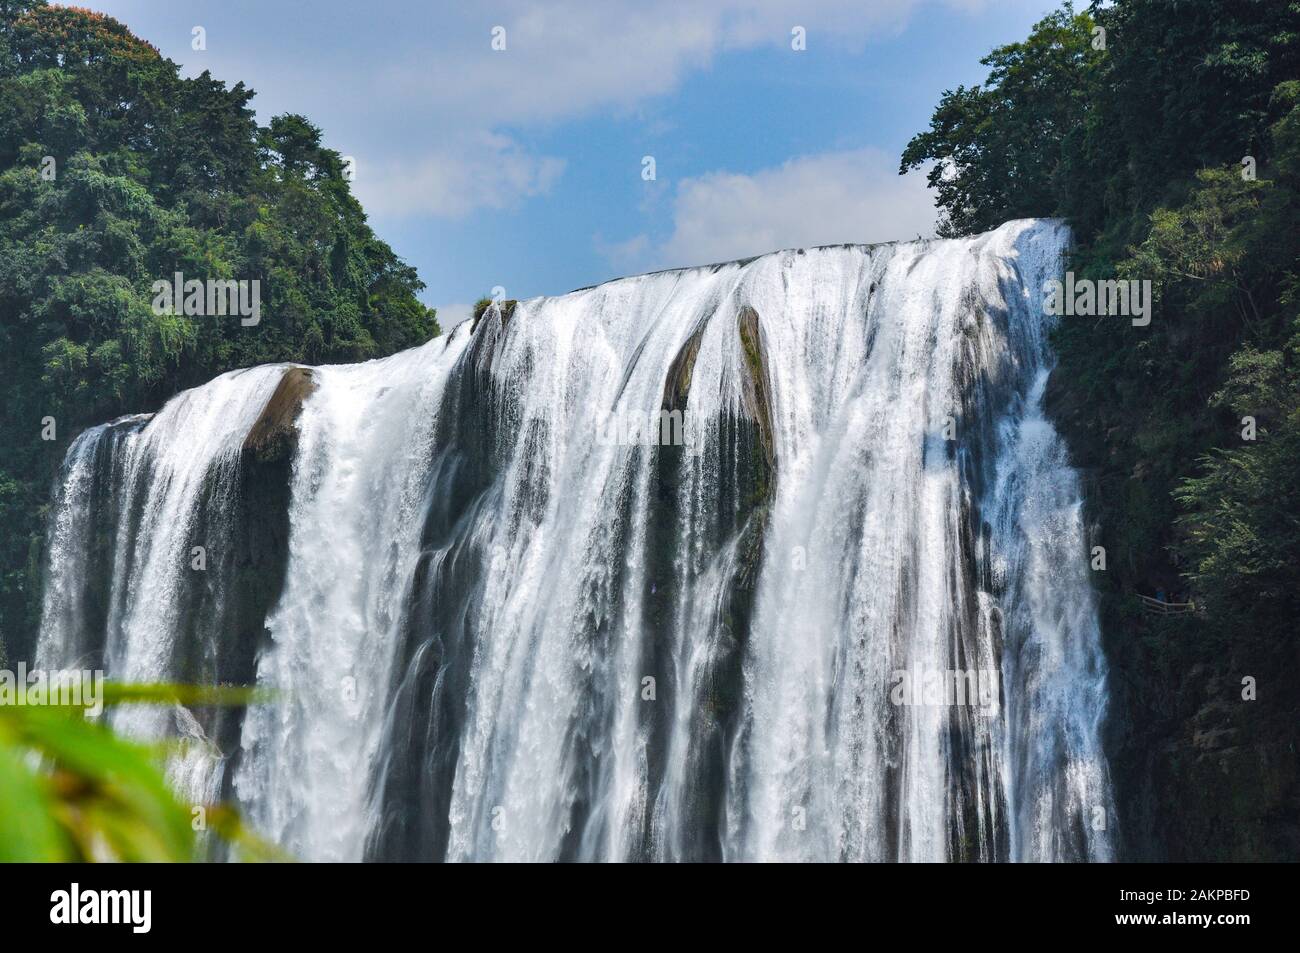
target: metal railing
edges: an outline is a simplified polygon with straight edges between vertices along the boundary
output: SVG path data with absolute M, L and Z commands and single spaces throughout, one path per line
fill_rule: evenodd
M 1138 597 L 1145 609 L 1162 614 L 1175 614 L 1196 612 L 1196 606 L 1195 602 L 1175 603 L 1165 601 L 1139 594 Z

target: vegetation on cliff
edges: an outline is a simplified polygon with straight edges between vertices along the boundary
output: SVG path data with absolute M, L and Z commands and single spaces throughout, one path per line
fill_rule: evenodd
M 283 115 L 260 127 L 250 107 L 254 91 L 203 75 L 183 79 L 176 64 L 111 18 L 84 10 L 47 5 L 43 0 L 0 0 L 0 401 L 0 442 L 0 634 L 14 657 L 29 654 L 39 610 L 43 518 L 51 486 L 68 441 L 83 427 L 132 411 L 152 410 L 173 393 L 234 368 L 279 361 L 326 363 L 378 357 L 422 342 L 439 332 L 434 312 L 417 301 L 420 279 L 368 227 L 340 155 L 322 146 L 320 131 L 301 116 Z M 261 319 L 253 326 L 233 316 L 157 313 L 153 284 L 179 272 L 188 280 L 259 282 Z
M 1121 0 L 1077 12 L 1068 4 L 1039 23 L 1027 40 L 996 49 L 983 62 L 992 69 L 986 85 L 945 92 L 928 130 L 914 137 L 902 157 L 903 171 L 930 162 L 945 235 L 969 234 L 1018 216 L 1064 216 L 1075 229 L 1077 247 L 1069 265 L 1080 278 L 1151 280 L 1157 302 L 1148 328 L 1114 317 L 1063 317 L 1055 335 L 1060 364 L 1049 391 L 1050 405 L 1087 477 L 1095 544 L 1107 547 L 1108 569 L 1098 574 L 1113 689 L 1112 754 L 1132 854 L 1201 859 L 1289 857 L 1300 855 L 1300 792 L 1295 747 L 1300 700 L 1294 678 L 1300 656 L 1295 619 L 1300 606 L 1300 85 L 1300 5 L 1291 0 Z M 1142 613 L 1134 596 L 1186 592 L 1202 611 L 1169 619 Z

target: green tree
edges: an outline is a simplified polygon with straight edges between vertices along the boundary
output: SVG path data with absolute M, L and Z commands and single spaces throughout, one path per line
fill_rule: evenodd
M 1068 5 L 1037 23 L 1027 41 L 999 47 L 980 62 L 992 68 L 985 85 L 946 91 L 935 110 L 929 130 L 912 138 L 902 156 L 900 173 L 933 162 L 927 176 L 941 211 L 940 234 L 954 236 L 986 230 L 1012 218 L 1051 216 L 1057 205 L 1055 190 L 1065 137 L 1088 115 L 1092 80 L 1103 52 L 1093 48 L 1093 19 Z
M 322 144 L 320 131 L 302 116 L 280 116 L 259 128 L 250 104 L 254 91 L 202 75 L 186 80 L 173 63 L 114 19 L 85 10 L 49 6 L 42 0 L 0 0 L 0 398 L 5 404 L 0 433 L 7 450 L 0 463 L 0 630 L 14 656 L 28 654 L 39 611 L 43 513 L 66 443 L 86 425 L 128 412 L 153 409 L 172 394 L 233 368 L 278 361 L 321 363 L 369 359 L 415 345 L 439 333 L 435 314 L 416 298 L 423 286 L 415 272 L 374 234 L 351 191 L 342 157 Z M 156 313 L 151 285 L 180 271 L 188 278 L 260 281 L 261 322 L 243 328 L 238 320 Z M 42 420 L 56 420 L 58 441 L 42 441 Z
M 1214 451 L 1201 459 L 1201 475 L 1183 480 L 1176 495 L 1187 513 L 1179 521 L 1184 533 L 1182 548 L 1189 558 L 1189 576 L 1212 610 L 1237 627 L 1265 626 L 1269 631 L 1293 626 L 1300 604 L 1300 322 L 1296 320 L 1292 339 L 1282 349 L 1261 351 L 1248 346 L 1232 357 L 1227 384 L 1212 398 L 1215 405 L 1229 409 L 1236 421 L 1253 420 L 1255 435 L 1234 449 Z

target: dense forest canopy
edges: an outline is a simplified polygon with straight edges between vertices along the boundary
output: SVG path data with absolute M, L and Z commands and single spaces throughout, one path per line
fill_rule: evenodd
M 369 359 L 420 343 L 439 333 L 435 314 L 415 297 L 423 286 L 415 272 L 375 236 L 351 190 L 343 158 L 321 144 L 321 131 L 300 115 L 283 115 L 260 127 L 250 106 L 254 93 L 240 82 L 231 87 L 205 73 L 192 79 L 117 21 L 92 11 L 48 5 L 42 0 L 0 0 L 0 401 L 0 441 L 0 633 L 12 652 L 29 652 L 39 611 L 43 519 L 53 479 L 69 441 L 81 428 L 125 413 L 155 409 L 168 396 L 233 368 L 280 361 L 323 363 Z M 179 272 L 187 279 L 259 281 L 261 320 L 253 327 L 230 317 L 156 313 L 152 285 Z
M 1274 679 L 1254 710 L 1239 704 L 1243 678 L 1297 670 L 1300 656 L 1300 284 L 1300 4 L 1289 0 L 1122 0 L 1077 11 L 1069 3 L 1037 24 L 1029 38 L 992 51 L 985 85 L 945 92 L 927 130 L 913 137 L 902 157 L 902 172 L 929 163 L 944 235 L 972 234 L 1018 216 L 1064 216 L 1074 228 L 1077 244 L 1070 267 L 1082 277 L 1151 280 L 1156 293 L 1154 321 L 1143 329 L 1114 318 L 1062 318 L 1055 335 L 1060 364 L 1050 387 L 1051 405 L 1088 480 L 1095 540 L 1109 550 L 1109 570 L 1098 575 L 1121 724 L 1145 726 L 1124 740 L 1135 767 L 1129 789 L 1164 779 L 1178 797 L 1203 788 L 1219 827 L 1166 836 L 1194 856 L 1293 856 L 1300 845 L 1295 745 L 1299 707 L 1293 678 Z M 1143 614 L 1133 594 L 1186 593 L 1201 611 L 1175 621 Z M 1167 832 L 1171 813 L 1149 825 Z M 1135 828 L 1148 807 L 1134 804 Z

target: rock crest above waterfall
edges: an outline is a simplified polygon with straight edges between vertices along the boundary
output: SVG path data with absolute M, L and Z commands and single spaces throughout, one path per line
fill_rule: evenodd
M 244 441 L 243 451 L 253 453 L 260 462 L 272 462 L 290 457 L 297 438 L 296 421 L 301 412 L 303 403 L 317 388 L 311 368 L 293 366 L 286 369 L 279 383 Z

